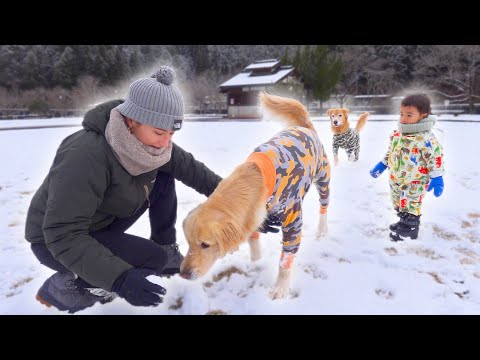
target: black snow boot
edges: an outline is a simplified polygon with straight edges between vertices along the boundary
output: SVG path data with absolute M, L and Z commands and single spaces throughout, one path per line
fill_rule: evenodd
M 403 213 L 400 220 L 394 230 L 390 234 L 390 239 L 393 241 L 402 241 L 408 237 L 415 240 L 418 236 L 420 221 L 420 214 L 419 216 L 408 213 Z
M 82 286 L 78 286 L 77 283 L 83 283 L 77 281 L 74 274 L 70 272 L 62 273 L 56 272 L 44 282 L 37 293 L 36 298 L 39 302 L 48 307 L 53 306 L 62 311 L 67 311 L 70 313 L 74 313 L 92 306 L 98 302 L 104 304 L 113 300 L 117 295 L 99 288 L 93 288 L 89 289 Z
M 398 212 L 395 214 L 399 217 L 399 221 L 395 222 L 397 223 L 392 224 L 389 226 L 390 230 L 395 231 L 396 227 L 397 228 L 401 221 L 403 216 L 404 216 L 405 212 L 401 212 L 397 210 L 399 209 L 394 209 Z

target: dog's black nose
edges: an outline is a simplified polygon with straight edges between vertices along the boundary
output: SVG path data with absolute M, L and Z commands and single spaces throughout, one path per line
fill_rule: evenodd
M 339 123 L 336 121 L 334 121 L 334 125 L 337 125 Z

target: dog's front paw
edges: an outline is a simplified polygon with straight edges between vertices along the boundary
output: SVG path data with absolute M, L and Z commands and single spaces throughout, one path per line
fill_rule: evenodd
M 259 248 L 250 248 L 250 259 L 253 263 L 254 262 L 258 260 L 261 259 L 261 253 Z
M 316 238 L 319 239 L 327 235 L 328 229 L 327 214 L 322 214 L 321 213 L 320 218 L 317 228 L 316 234 Z
M 287 297 L 288 293 L 289 293 L 289 289 L 287 288 L 277 286 L 270 288 L 269 295 L 270 299 L 274 300 L 278 299 L 282 299 L 286 297 Z
M 320 226 L 319 224 L 319 226 L 316 233 L 316 238 L 319 239 L 320 239 L 326 236 L 328 232 L 328 226 L 326 225 Z
M 269 290 L 269 296 L 272 300 L 285 298 L 289 293 L 289 288 L 291 273 L 291 267 L 293 262 L 294 254 L 286 254 L 282 253 L 282 259 L 284 260 L 289 258 L 290 260 L 283 264 L 286 266 L 288 262 L 288 267 L 282 267 L 282 260 L 281 261 L 281 266 L 280 266 L 277 280 L 274 286 Z
M 250 246 L 250 258 L 252 262 L 259 260 L 261 257 L 261 253 L 260 244 L 258 236 L 258 232 L 257 234 L 256 232 L 257 236 L 253 236 L 249 238 L 248 242 Z

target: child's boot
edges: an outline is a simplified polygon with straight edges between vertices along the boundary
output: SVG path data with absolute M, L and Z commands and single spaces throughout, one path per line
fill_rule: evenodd
M 415 240 L 418 236 L 420 221 L 420 215 L 415 215 L 408 213 L 403 213 L 403 214 L 395 229 L 390 233 L 390 239 L 393 241 L 402 241 L 408 237 Z
M 399 221 L 395 222 L 397 223 L 392 224 L 389 226 L 390 230 L 395 231 L 396 227 L 397 228 L 401 221 L 404 214 L 407 214 L 404 212 L 400 212 L 398 208 L 395 208 L 396 212 L 397 211 L 396 215 L 399 217 Z

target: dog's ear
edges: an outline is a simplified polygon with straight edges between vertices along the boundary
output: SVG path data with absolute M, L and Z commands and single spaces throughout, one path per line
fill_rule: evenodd
M 221 256 L 224 256 L 228 252 L 233 251 L 237 249 L 241 241 L 241 234 L 233 222 L 229 221 L 223 221 L 221 222 L 216 222 L 211 225 L 212 236 L 215 241 L 219 245 Z
M 327 110 L 327 114 L 330 118 L 332 112 L 336 109 L 331 108 Z
M 347 108 L 343 108 L 341 109 L 344 113 L 346 117 L 350 112 L 351 111 Z

